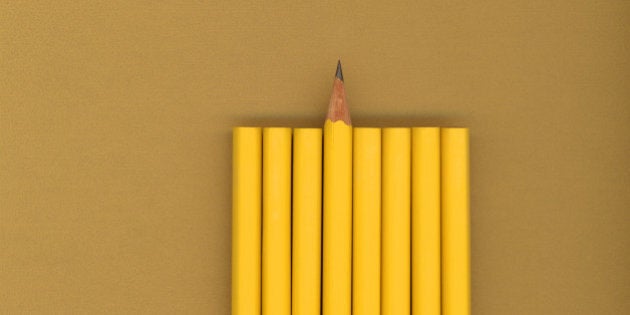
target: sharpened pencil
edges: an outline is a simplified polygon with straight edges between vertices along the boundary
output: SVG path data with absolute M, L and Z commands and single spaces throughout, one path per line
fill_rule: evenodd
M 327 116 L 324 127 L 323 223 L 323 279 L 322 306 L 324 315 L 351 314 L 352 226 L 352 129 L 345 91 L 341 63 L 338 62 Z

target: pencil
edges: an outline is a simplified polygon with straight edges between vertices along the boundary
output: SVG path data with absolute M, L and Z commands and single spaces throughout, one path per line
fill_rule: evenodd
M 382 263 L 381 314 L 385 315 L 404 314 L 410 314 L 410 271 L 411 265 L 410 232 L 411 198 L 410 191 L 411 181 L 410 177 L 411 157 L 410 147 L 411 143 L 410 128 L 383 128 L 382 139 Z
M 355 127 L 353 135 L 353 257 L 352 296 L 353 314 L 360 315 L 380 315 L 381 244 L 381 128 L 361 128 Z
M 263 128 L 263 195 L 262 199 L 263 209 L 262 248 L 262 315 L 291 315 L 291 142 L 292 132 L 291 128 L 276 128 Z
M 439 315 L 441 311 L 441 277 L 440 222 L 440 128 L 418 127 L 412 129 L 412 213 L 411 217 L 412 223 L 412 290 L 412 315 Z
M 352 128 L 345 94 L 341 63 L 338 62 L 327 118 L 324 127 L 324 132 L 323 225 L 323 279 L 322 306 L 324 315 L 351 314 L 352 214 Z
M 261 211 L 262 141 L 261 128 L 253 127 L 235 127 L 233 133 L 233 201 L 232 256 L 232 315 L 259 315 L 261 310 Z
M 441 213 L 442 226 L 442 314 L 449 315 L 463 315 L 470 314 L 470 240 L 469 205 L 469 139 L 468 128 L 441 128 L 441 174 L 442 178 L 441 187 L 442 215 Z
M 321 206 L 322 184 L 322 128 L 295 128 L 293 140 L 293 217 L 292 272 L 292 315 L 320 315 L 321 293 L 321 225 L 322 210 Z

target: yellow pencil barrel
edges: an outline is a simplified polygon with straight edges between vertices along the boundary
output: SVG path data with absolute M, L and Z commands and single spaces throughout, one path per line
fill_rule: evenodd
M 409 128 L 384 128 L 382 136 L 382 267 L 381 312 L 384 315 L 410 314 L 410 236 L 410 217 L 411 213 L 410 204 L 411 200 L 410 191 L 411 182 L 410 178 L 411 156 L 410 148 L 411 144 L 411 132 Z
M 360 128 L 354 127 L 353 132 L 353 243 L 353 274 L 352 313 L 356 315 L 380 315 L 381 239 L 381 128 Z
M 411 216 L 412 224 L 411 228 L 412 238 L 412 315 L 440 315 L 441 309 L 441 241 L 441 223 L 440 167 L 440 128 L 412 128 L 412 209 Z
M 291 138 L 292 132 L 290 128 L 281 128 L 263 128 L 263 213 L 262 248 L 262 315 L 291 315 Z
M 352 127 L 347 125 L 341 120 L 333 122 L 326 120 L 324 128 L 324 157 L 323 228 L 323 288 L 322 299 L 323 315 L 351 315 L 351 289 L 352 221 Z
M 442 217 L 442 309 L 444 315 L 463 315 L 470 314 L 470 241 L 469 212 L 469 136 L 468 129 L 462 128 L 442 128 L 441 135 Z
M 321 254 L 322 186 L 322 128 L 295 128 L 293 138 L 293 211 L 292 276 L 292 315 L 320 315 L 321 269 Z
M 259 315 L 261 310 L 261 193 L 262 189 L 261 182 L 262 171 L 261 167 L 262 141 L 261 128 L 249 127 L 236 127 L 233 131 L 233 181 L 232 258 L 232 315 Z

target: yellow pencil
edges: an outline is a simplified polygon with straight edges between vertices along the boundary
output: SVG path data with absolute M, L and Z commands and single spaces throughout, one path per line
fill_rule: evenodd
M 413 315 L 440 315 L 441 309 L 440 291 L 441 287 L 441 271 L 440 226 L 441 222 L 440 209 L 440 128 L 412 128 L 412 225 L 411 229 L 412 239 L 412 311 Z
M 293 142 L 293 203 L 292 286 L 292 315 L 320 315 L 321 265 L 321 222 L 322 210 L 321 206 L 322 186 L 322 130 L 318 128 L 295 128 Z
M 382 287 L 381 314 L 388 315 L 410 314 L 410 231 L 410 199 L 410 185 L 411 133 L 409 128 L 383 128 L 382 167 Z
M 359 128 L 355 127 L 353 135 L 353 278 L 353 290 L 352 297 L 353 315 L 380 315 L 381 239 L 381 128 Z
M 442 220 L 442 314 L 449 315 L 465 315 L 470 314 L 470 266 L 469 189 L 469 140 L 468 129 L 462 128 L 442 128 L 441 135 Z
M 291 309 L 291 132 L 291 128 L 263 128 L 263 214 L 262 247 L 262 315 L 291 315 Z
M 259 315 L 261 310 L 261 177 L 262 173 L 261 164 L 262 141 L 261 128 L 247 127 L 236 127 L 233 131 L 233 211 L 232 234 L 232 315 Z
M 323 281 L 322 306 L 324 315 L 351 314 L 351 272 L 352 238 L 352 128 L 346 100 L 340 63 L 338 63 L 337 71 L 334 83 L 327 117 L 324 127 L 324 154 L 323 231 Z

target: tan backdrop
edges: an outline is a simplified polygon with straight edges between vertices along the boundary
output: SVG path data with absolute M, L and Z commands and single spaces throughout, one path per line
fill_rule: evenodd
M 288 1 L 165 4 L 122 1 L 82 4 L 74 0 L 56 4 L 0 3 L 0 313 L 119 314 L 230 314 L 231 180 L 231 126 L 240 125 L 321 126 L 338 57 L 342 58 L 354 125 L 422 125 L 467 126 L 471 128 L 472 206 L 472 306 L 474 314 L 630 314 L 630 3 L 626 1 L 495 1 L 464 1 L 355 1 L 318 1 L 308 6 Z

